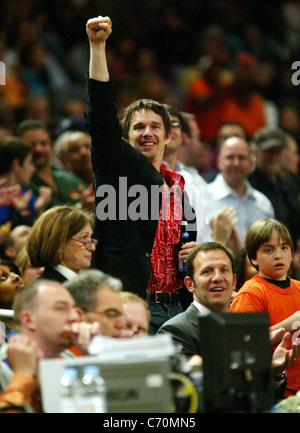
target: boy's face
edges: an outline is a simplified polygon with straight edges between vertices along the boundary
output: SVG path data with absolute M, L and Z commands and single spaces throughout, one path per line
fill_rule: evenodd
M 292 261 L 292 254 L 291 247 L 286 243 L 282 239 L 277 231 L 273 231 L 268 241 L 261 245 L 257 252 L 256 259 L 251 260 L 254 266 L 258 266 L 259 270 L 259 275 L 266 278 L 277 280 L 285 280 Z

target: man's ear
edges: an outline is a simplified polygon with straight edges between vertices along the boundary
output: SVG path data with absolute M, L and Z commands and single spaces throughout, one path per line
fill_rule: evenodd
M 237 278 L 236 274 L 234 274 L 233 279 L 233 290 L 234 292 L 236 288 Z
M 165 142 L 165 146 L 168 146 L 166 145 L 170 144 L 172 136 L 172 132 L 171 130 L 166 138 L 165 136 L 164 144 Z
M 222 166 L 222 162 L 221 159 L 220 154 L 218 154 L 216 160 L 216 165 L 219 171 L 221 171 Z
M 193 280 L 188 276 L 186 276 L 184 280 L 185 285 L 189 292 L 193 293 L 195 290 Z
M 190 139 L 187 133 L 183 131 L 182 134 L 182 141 L 181 146 L 187 147 L 189 145 Z
M 33 313 L 29 310 L 23 310 L 20 314 L 20 321 L 22 326 L 27 329 L 31 331 L 35 331 L 36 330 L 35 321 L 34 323 Z

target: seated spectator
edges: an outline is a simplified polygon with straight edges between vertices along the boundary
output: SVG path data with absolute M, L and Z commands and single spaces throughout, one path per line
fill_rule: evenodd
M 71 279 L 63 284 L 69 291 L 74 300 L 80 314 L 82 320 L 89 323 L 98 322 L 100 326 L 100 331 L 101 335 L 116 338 L 131 336 L 131 333 L 125 330 L 125 316 L 123 304 L 121 300 L 120 293 L 122 289 L 122 284 L 120 280 L 113 277 L 98 270 L 86 270 L 80 272 L 76 277 Z
M 27 250 L 26 251 L 25 245 L 20 251 L 17 256 L 15 262 L 19 269 L 21 274 L 21 276 L 25 284 L 29 284 L 42 274 L 44 273 L 45 267 L 39 267 L 37 268 L 33 267 L 30 261 Z
M 293 326 L 298 319 L 300 307 L 300 283 L 298 280 L 290 279 L 288 275 L 292 260 L 293 243 L 292 238 L 288 230 L 283 224 L 276 220 L 272 219 L 262 219 L 254 223 L 248 230 L 245 242 L 247 254 L 253 266 L 258 270 L 258 274 L 249 280 L 245 282 L 244 286 L 239 290 L 232 303 L 231 312 L 255 312 L 266 311 L 269 316 L 271 329 L 275 330 L 283 326 L 289 333 L 295 333 L 297 327 Z M 287 369 L 287 385 L 285 396 L 293 395 L 300 390 L 300 380 L 299 376 L 300 360 L 298 359 L 294 364 Z
M 43 280 L 35 281 L 18 292 L 14 300 L 13 308 L 16 322 L 19 327 L 20 335 L 28 338 L 37 344 L 39 352 L 39 358 L 75 357 L 74 353 L 66 349 L 75 346 L 79 353 L 86 354 L 88 346 L 92 337 L 98 333 L 99 329 L 97 323 L 89 324 L 79 321 L 79 314 L 75 307 L 75 303 L 68 290 L 64 288 L 61 284 L 53 281 Z M 31 406 L 35 412 L 42 412 L 40 392 L 40 388 L 36 388 L 32 399 Z M 14 368 L 9 362 L 9 343 L 1 348 L 2 359 L 5 359 L 9 367 Z
M 67 170 L 59 170 L 52 168 L 51 164 L 52 152 L 52 142 L 50 134 L 45 124 L 38 120 L 27 119 L 20 123 L 16 130 L 16 134 L 24 140 L 32 144 L 33 152 L 33 162 L 36 170 L 31 179 L 29 186 L 36 193 L 41 186 L 46 186 L 51 188 L 52 192 L 51 201 L 49 207 L 61 204 L 73 204 L 80 203 L 84 206 L 84 198 L 81 187 L 85 190 L 86 186 L 85 182 Z
M 193 251 L 189 254 L 187 261 L 187 275 L 185 279 L 186 287 L 193 293 L 194 301 L 186 311 L 170 319 L 159 329 L 158 334 L 163 333 L 169 333 L 175 342 L 181 346 L 181 353 L 190 360 L 196 355 L 201 356 L 201 351 L 199 335 L 199 316 L 216 312 L 226 312 L 230 313 L 228 308 L 231 296 L 236 284 L 236 276 L 234 273 L 234 261 L 230 252 L 223 245 L 216 243 L 208 242 L 195 247 Z M 274 386 L 282 385 L 276 391 L 277 397 L 281 397 L 285 388 L 285 377 L 281 380 L 277 380 L 288 367 L 293 363 L 300 353 L 299 340 L 293 342 L 290 348 L 291 338 L 290 332 L 284 333 L 284 328 L 277 327 L 278 329 L 273 329 L 270 335 L 271 345 L 277 337 L 282 340 L 274 352 L 272 359 L 272 366 L 274 377 Z M 234 301 L 238 295 L 237 293 L 233 300 Z
M 37 370 L 39 355 L 38 344 L 27 337 L 22 335 L 16 334 L 10 338 L 7 350 L 7 359 L 12 371 L 5 362 L 0 361 L 0 408 L 2 413 L 32 412 L 32 399 L 37 387 Z
M 25 286 L 24 282 L 20 274 L 20 271 L 16 265 L 10 262 L 2 260 L 0 265 L 1 269 L 0 286 L 0 309 L 12 309 L 13 300 L 17 292 Z
M 249 175 L 248 179 L 252 187 L 260 191 L 269 198 L 273 206 L 275 213 L 275 218 L 285 225 L 289 230 L 292 236 L 295 248 L 297 241 L 300 237 L 299 225 L 300 205 L 293 189 L 285 176 L 282 175 L 282 162 L 285 149 L 287 146 L 287 134 L 278 128 L 269 126 L 258 130 L 252 139 L 252 145 L 255 151 L 256 163 L 254 170 Z
M 95 250 L 96 241 L 91 237 L 92 233 L 93 217 L 87 212 L 71 206 L 57 206 L 46 211 L 36 220 L 28 237 L 26 247 L 30 260 L 32 266 L 37 268 L 41 267 L 45 267 L 44 272 L 38 278 L 48 279 L 62 282 L 73 277 L 81 270 L 89 268 L 91 264 L 92 255 Z
M 235 56 L 233 64 L 234 74 L 234 79 L 227 93 L 220 104 L 220 123 L 218 124 L 218 128 L 222 123 L 234 120 L 242 124 L 248 136 L 250 137 L 260 128 L 266 125 L 268 120 L 267 115 L 267 106 L 266 101 L 262 95 L 255 88 L 255 84 L 257 69 L 257 62 L 254 56 L 247 53 L 240 52 Z
M 195 182 L 200 185 L 206 184 L 206 178 L 201 175 L 203 167 L 202 166 L 203 149 L 203 145 L 201 141 L 201 132 L 194 114 L 193 113 L 181 112 L 182 120 L 182 137 L 181 144 L 177 152 L 177 158 L 183 166 L 183 168 L 191 174 Z
M 85 132 L 81 131 L 67 131 L 58 136 L 54 143 L 54 154 L 61 162 L 65 169 L 73 173 L 80 178 L 87 184 L 93 183 L 93 172 L 91 160 L 90 139 L 89 135 Z
M 199 315 L 211 312 L 221 312 L 228 311 L 228 304 L 236 283 L 236 277 L 233 271 L 234 263 L 232 255 L 227 248 L 218 243 L 212 242 L 208 242 L 199 245 L 192 250 L 187 259 L 187 275 L 185 278 L 185 284 L 187 288 L 193 295 L 193 301 L 186 311 L 169 320 L 159 329 L 158 333 L 170 333 L 175 342 L 181 345 L 181 350 L 182 354 L 189 358 L 196 354 L 201 355 L 200 341 L 198 329 L 199 325 Z
M 13 187 L 20 184 L 24 187 L 13 201 L 0 207 L 0 224 L 6 224 L 10 222 L 10 228 L 23 224 L 31 226 L 35 218 L 42 213 L 50 201 L 50 195 L 51 191 L 47 188 L 37 188 L 34 194 L 28 186 L 32 176 L 35 171 L 35 168 L 32 162 L 33 152 L 32 145 L 17 137 L 8 137 L 0 142 L 0 178 L 7 179 L 6 183 L 7 187 Z
M 244 241 L 247 231 L 252 223 L 261 218 L 270 218 L 274 217 L 274 210 L 270 200 L 261 192 L 253 188 L 249 183 L 248 178 L 253 166 L 253 160 L 251 156 L 249 144 L 243 139 L 236 137 L 231 137 L 224 141 L 221 146 L 217 158 L 217 165 L 220 172 L 216 177 L 214 181 L 208 184 L 206 190 L 206 198 L 204 204 L 206 214 L 210 220 L 215 217 L 224 206 L 232 206 L 236 211 L 237 222 L 236 227 L 241 237 L 242 241 Z
M 25 246 L 28 235 L 31 229 L 31 226 L 23 225 L 19 225 L 12 229 L 9 235 L 5 241 L 3 247 L 3 252 L 2 257 L 12 262 L 15 262 L 17 256 L 21 249 Z
M 126 328 L 133 333 L 132 337 L 139 337 L 148 335 L 148 330 L 150 319 L 151 314 L 148 308 L 147 304 L 144 299 L 133 293 L 129 292 L 122 291 L 120 293 L 124 308 L 125 312 Z
M 283 150 L 283 156 L 281 162 L 281 172 L 283 176 L 295 176 L 299 186 L 299 166 L 300 158 L 299 154 L 298 145 L 296 141 L 290 134 L 286 134 L 286 146 Z

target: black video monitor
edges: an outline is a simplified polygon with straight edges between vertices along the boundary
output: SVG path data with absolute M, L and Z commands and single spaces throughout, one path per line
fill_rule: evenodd
M 255 413 L 268 412 L 274 403 L 274 395 L 271 377 L 271 348 L 269 336 L 269 320 L 268 313 L 214 313 L 199 317 L 200 323 L 200 344 L 203 361 L 203 399 L 204 411 L 210 413 L 234 412 Z

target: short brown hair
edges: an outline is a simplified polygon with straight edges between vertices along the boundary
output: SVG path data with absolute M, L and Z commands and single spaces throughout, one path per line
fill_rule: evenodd
M 15 321 L 19 326 L 20 322 L 20 317 L 22 310 L 27 309 L 31 310 L 31 311 L 35 310 L 38 306 L 36 300 L 37 300 L 37 296 L 41 287 L 45 285 L 56 286 L 61 286 L 61 284 L 55 281 L 51 281 L 46 279 L 37 279 L 29 284 L 24 286 L 21 290 L 17 291 L 16 295 L 13 301 L 12 309 L 14 310 L 14 317 Z
M 87 223 L 93 224 L 93 216 L 90 214 L 73 206 L 61 205 L 63 206 L 56 206 L 44 212 L 35 222 L 28 236 L 26 246 L 31 263 L 33 267 L 51 266 L 55 266 L 59 264 L 61 251 L 60 249 L 67 241 L 84 227 Z
M 4 174 L 9 173 L 12 168 L 13 162 L 16 158 L 19 162 L 22 166 L 24 161 L 27 156 L 32 152 L 33 146 L 29 143 L 18 137 L 14 136 L 8 136 L 0 141 L 0 175 Z
M 223 245 L 217 242 L 206 242 L 196 246 L 193 250 L 189 253 L 186 261 L 187 267 L 186 275 L 189 276 L 194 282 L 194 261 L 196 257 L 200 251 L 207 251 L 220 249 L 220 250 L 224 251 L 230 260 L 232 266 L 232 270 L 234 274 L 234 260 L 232 255 L 228 249 Z
M 289 231 L 286 226 L 277 220 L 272 218 L 267 219 L 260 219 L 258 220 L 250 226 L 247 232 L 245 240 L 245 248 L 250 261 L 252 259 L 256 259 L 257 252 L 261 245 L 268 241 L 273 231 L 277 231 L 284 242 L 286 242 L 291 248 L 293 251 L 293 243 L 292 238 Z
M 143 110 L 148 111 L 152 111 L 161 117 L 164 125 L 165 131 L 165 137 L 168 137 L 171 132 L 171 124 L 169 114 L 164 106 L 160 103 L 156 101 L 149 99 L 139 99 L 133 103 L 123 110 L 121 121 L 123 136 L 126 139 L 128 139 L 131 120 L 134 112 Z

